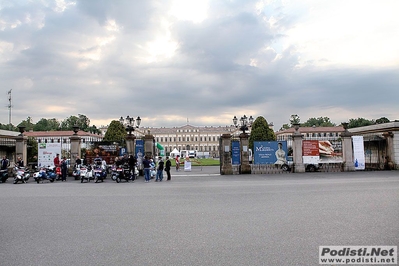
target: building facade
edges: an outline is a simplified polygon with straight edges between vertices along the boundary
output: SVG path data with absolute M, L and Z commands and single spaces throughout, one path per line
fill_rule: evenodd
M 164 147 L 166 155 L 173 151 L 175 148 L 180 151 L 183 150 L 195 150 L 200 154 L 204 153 L 209 154 L 209 157 L 219 157 L 219 145 L 220 135 L 228 133 L 233 135 L 239 132 L 235 126 L 203 126 L 183 125 L 185 126 L 168 128 L 164 127 L 156 128 L 150 127 L 144 128 L 140 128 L 141 133 L 135 130 L 136 137 L 140 137 L 144 133 L 153 135 L 156 141 Z

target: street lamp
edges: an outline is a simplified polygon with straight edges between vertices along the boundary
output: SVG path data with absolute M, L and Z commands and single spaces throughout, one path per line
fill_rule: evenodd
M 240 126 L 240 130 L 245 134 L 245 131 L 249 129 L 248 127 L 251 127 L 254 119 L 253 118 L 251 115 L 248 119 L 245 114 L 244 116 L 240 118 L 240 125 L 236 124 L 238 123 L 238 120 L 236 116 L 234 116 L 233 120 L 234 126 L 238 128 L 238 126 Z
M 130 136 L 131 134 L 132 136 L 132 131 L 136 130 L 134 129 L 139 127 L 141 123 L 141 118 L 138 116 L 135 121 L 135 119 L 132 117 L 128 116 L 124 119 L 123 117 L 120 117 L 119 122 L 126 127 L 126 131 L 128 131 Z M 134 126 L 134 125 L 136 121 L 136 126 Z

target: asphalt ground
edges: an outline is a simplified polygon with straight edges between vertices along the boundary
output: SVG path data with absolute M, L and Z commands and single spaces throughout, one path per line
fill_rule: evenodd
M 399 171 L 336 173 L 316 173 L 257 175 L 218 175 L 219 167 L 193 167 L 191 172 L 172 170 L 172 181 L 144 183 L 142 176 L 133 183 L 115 183 L 108 178 L 104 183 L 80 183 L 69 178 L 67 182 L 59 182 L 38 184 L 32 180 L 26 184 L 12 184 L 12 180 L 0 185 L 0 244 L 0 265 L 319 265 L 318 252 L 320 245 L 399 245 Z

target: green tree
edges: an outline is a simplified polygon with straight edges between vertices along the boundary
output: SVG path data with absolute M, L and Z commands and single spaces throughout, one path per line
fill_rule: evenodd
M 253 145 L 254 141 L 271 141 L 276 140 L 276 137 L 274 131 L 269 127 L 268 123 L 264 117 L 260 116 L 255 119 L 251 129 L 251 133 L 249 139 L 249 148 L 253 150 Z
M 28 162 L 37 162 L 38 150 L 38 144 L 36 140 L 32 137 L 28 137 L 27 144 L 27 158 Z
M 290 124 L 291 124 L 290 128 L 291 127 L 295 124 L 299 124 L 300 122 L 300 118 L 297 114 L 293 114 L 292 116 L 291 114 Z
M 60 129 L 60 124 L 58 120 L 54 118 L 50 119 L 41 118 L 33 127 L 33 130 L 36 131 L 56 131 Z
M 348 124 L 348 128 L 354 128 L 358 127 L 367 126 L 375 124 L 376 123 L 372 120 L 368 120 L 364 118 L 359 118 L 355 119 L 350 119 Z
M 105 141 L 109 141 L 121 143 L 125 138 L 127 133 L 125 127 L 118 121 L 116 120 L 112 120 L 107 130 L 103 139 Z
M 33 130 L 34 126 L 33 122 L 31 117 L 30 116 L 25 120 L 24 120 L 20 123 L 19 123 L 17 127 L 23 126 L 25 127 L 25 131 L 28 131 Z
M 382 118 L 376 119 L 375 123 L 378 124 L 388 123 L 391 121 L 389 119 L 385 117 L 380 117 Z
M 326 117 L 320 117 L 316 118 L 309 118 L 306 122 L 301 125 L 304 127 L 310 127 L 314 126 L 319 127 L 331 127 L 335 126 L 335 124 L 331 122 L 330 118 Z
M 61 130 L 73 130 L 73 128 L 75 125 L 79 126 L 79 128 L 80 130 L 88 132 L 90 127 L 90 120 L 87 116 L 80 114 L 77 115 L 79 116 L 71 116 L 68 118 L 64 119 L 61 123 Z

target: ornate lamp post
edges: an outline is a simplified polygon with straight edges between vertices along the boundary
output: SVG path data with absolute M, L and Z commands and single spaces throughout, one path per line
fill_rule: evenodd
M 135 128 L 139 128 L 139 127 L 141 123 L 141 119 L 139 115 L 136 119 L 136 120 L 132 117 L 128 116 L 124 119 L 123 117 L 120 117 L 119 122 L 126 127 L 126 131 L 129 132 L 130 137 L 132 135 L 132 131 L 135 131 Z M 136 121 L 136 126 L 134 126 L 134 125 Z
M 240 120 L 240 125 L 238 125 L 238 120 L 236 116 L 234 116 L 233 121 L 234 125 L 242 131 L 242 134 L 240 134 L 240 159 L 241 163 L 240 168 L 239 170 L 240 174 L 251 174 L 251 167 L 249 163 L 249 147 L 248 134 L 246 134 L 246 132 L 252 125 L 254 119 L 251 115 L 248 119 L 245 114 Z
M 129 133 L 127 137 L 126 135 L 126 141 L 127 153 L 130 154 L 130 155 L 135 153 L 135 139 L 136 137 L 131 133 L 136 130 L 134 129 L 139 127 L 141 123 L 141 119 L 139 116 L 135 119 L 132 117 L 128 116 L 124 119 L 123 117 L 120 117 L 119 122 L 125 127 L 127 132 Z M 136 121 L 136 125 L 135 127 L 135 123 Z
M 251 115 L 248 119 L 246 115 L 244 115 L 244 116 L 240 118 L 240 125 L 236 124 L 238 123 L 238 120 L 236 116 L 234 116 L 233 121 L 234 125 L 238 128 L 238 126 L 240 126 L 240 130 L 245 134 L 245 131 L 249 129 L 252 125 L 254 120 L 252 116 Z

